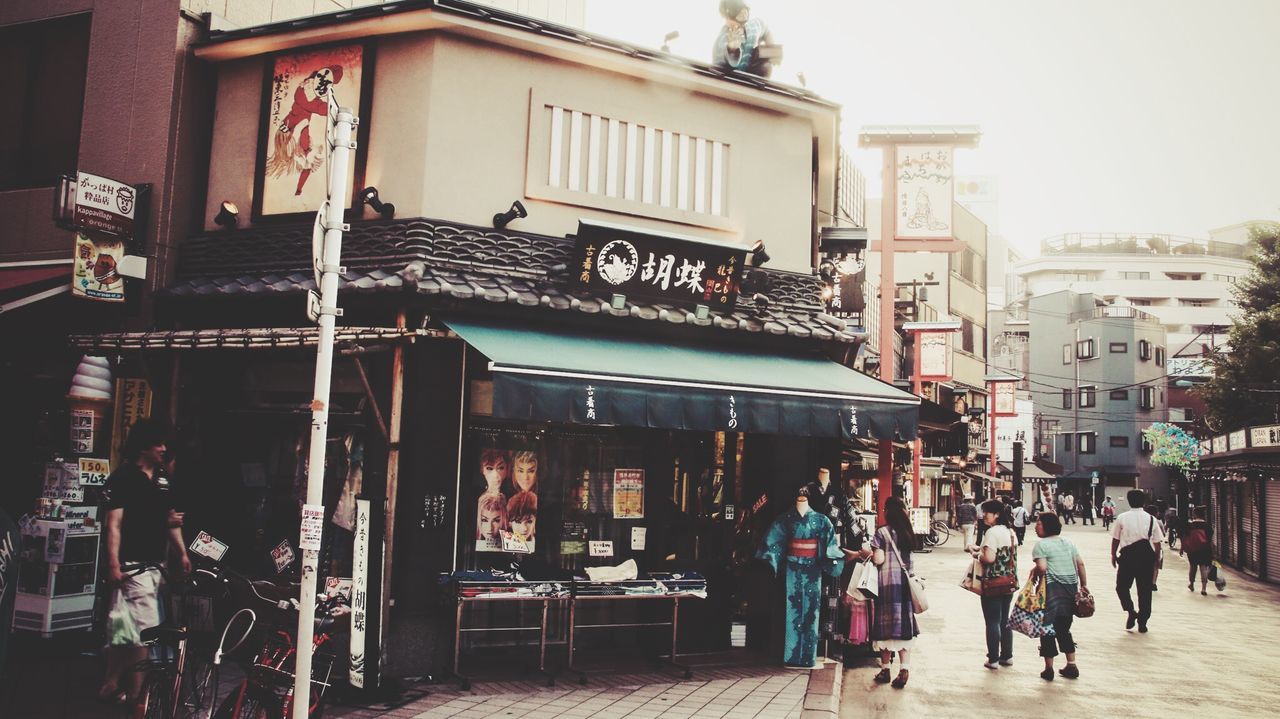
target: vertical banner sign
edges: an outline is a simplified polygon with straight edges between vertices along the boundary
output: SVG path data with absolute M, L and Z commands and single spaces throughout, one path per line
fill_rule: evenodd
M 82 233 L 76 233 L 73 261 L 72 294 L 79 297 L 108 302 L 123 302 L 125 298 L 124 276 L 119 271 L 120 263 L 125 254 L 123 242 L 117 239 L 103 239 L 95 240 Z
M 993 408 L 996 416 L 1010 417 L 1017 414 L 1016 401 L 1016 383 L 1011 381 L 993 382 L 994 397 Z
M 365 666 L 369 599 L 368 588 L 369 570 L 370 502 L 366 499 L 357 499 L 354 533 L 353 577 L 349 655 L 349 683 L 356 688 L 364 688 L 366 675 Z
M 931 332 L 923 331 L 918 333 L 918 350 L 920 354 L 920 372 L 922 380 L 946 381 L 951 379 L 951 353 L 949 349 L 950 332 Z
M 945 145 L 896 145 L 896 205 L 895 238 L 900 239 L 949 240 L 953 237 L 952 205 L 953 201 L 953 148 Z
M 129 432 L 138 420 L 151 416 L 152 392 L 148 380 L 136 378 L 118 378 L 116 381 L 114 414 L 112 428 L 111 454 L 110 461 L 112 466 L 120 466 L 122 448 Z

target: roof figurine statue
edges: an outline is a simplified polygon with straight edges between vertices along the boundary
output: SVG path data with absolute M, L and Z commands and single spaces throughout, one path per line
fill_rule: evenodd
M 781 46 L 773 44 L 772 35 L 762 20 L 751 16 L 749 7 L 744 0 L 721 0 L 719 8 L 725 22 L 715 41 L 713 48 L 713 64 L 720 69 L 743 72 L 767 78 L 772 74 L 773 60 L 780 59 Z

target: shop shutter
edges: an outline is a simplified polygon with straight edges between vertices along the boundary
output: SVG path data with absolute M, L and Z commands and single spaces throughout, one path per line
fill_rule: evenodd
M 1266 568 L 1265 578 L 1273 582 L 1280 582 L 1280 480 L 1264 478 L 1265 488 L 1265 494 L 1263 507 L 1264 521 L 1264 532 Z
M 1239 495 L 1239 483 L 1234 481 L 1226 481 L 1221 484 L 1219 497 L 1223 507 L 1224 522 L 1222 527 L 1225 552 L 1222 558 L 1224 563 L 1234 567 L 1239 567 L 1239 511 L 1237 499 Z
M 1222 519 L 1221 504 L 1219 500 L 1220 481 L 1210 481 L 1209 512 L 1208 518 L 1213 532 L 1212 542 L 1215 558 L 1221 559 L 1224 555 L 1223 549 L 1224 539 L 1224 523 Z
M 1258 480 L 1250 479 L 1240 483 L 1241 509 L 1241 548 L 1240 567 L 1246 572 L 1257 576 L 1259 572 L 1259 538 L 1260 534 Z

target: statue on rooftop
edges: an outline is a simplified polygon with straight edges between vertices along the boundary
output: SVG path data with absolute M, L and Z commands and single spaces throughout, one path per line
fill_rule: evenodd
M 743 0 L 720 0 L 720 12 L 725 21 L 713 47 L 713 65 L 724 70 L 745 72 L 767 78 L 771 75 L 773 63 L 778 46 L 774 45 L 772 35 L 762 20 L 751 17 L 749 5 Z

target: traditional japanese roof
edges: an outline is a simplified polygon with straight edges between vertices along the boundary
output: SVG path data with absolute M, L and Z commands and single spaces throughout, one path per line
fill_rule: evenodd
M 502 231 L 423 218 L 353 223 L 343 238 L 341 293 L 404 292 L 426 297 L 478 302 L 732 330 L 843 343 L 858 342 L 863 336 L 818 315 L 825 312 L 820 297 L 822 282 L 817 276 L 765 269 L 769 282 L 770 308 L 759 312 L 749 298 L 740 298 L 732 311 L 712 311 L 706 319 L 698 319 L 693 309 L 629 298 L 623 309 L 613 309 L 608 296 L 576 289 L 565 271 L 574 248 L 574 238 Z M 176 281 L 160 293 L 168 299 L 271 296 L 316 290 L 311 261 L 311 228 L 310 224 L 216 232 L 190 238 L 181 245 Z

